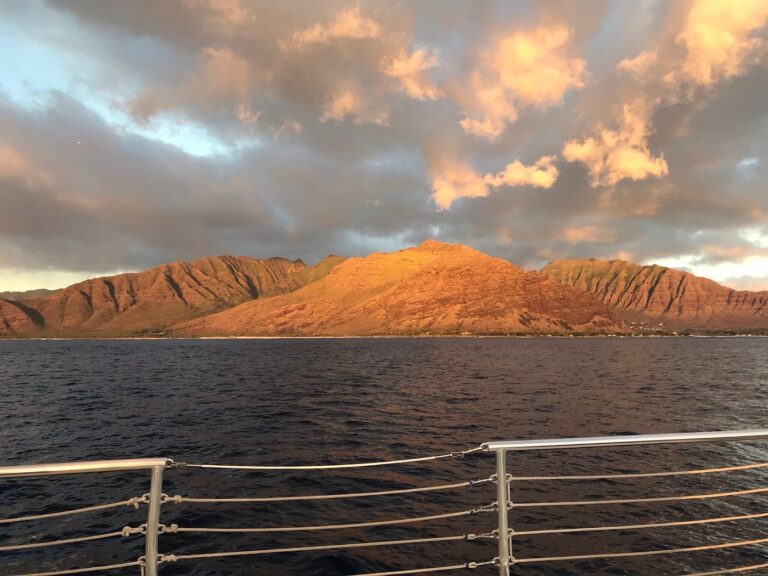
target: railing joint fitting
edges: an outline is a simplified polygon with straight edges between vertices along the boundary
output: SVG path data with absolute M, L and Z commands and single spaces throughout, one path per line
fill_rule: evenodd
M 160 554 L 158 557 L 158 563 L 174 562 L 178 561 L 176 555 L 172 554 Z
M 127 525 L 121 529 L 121 536 L 126 537 L 130 536 L 134 534 L 140 534 L 145 535 L 147 528 L 146 524 L 142 524 L 136 527 L 132 527 Z
M 160 499 L 160 503 L 163 504 L 171 503 L 175 504 L 179 504 L 183 503 L 183 496 L 179 495 L 170 496 L 166 494 L 162 494 Z
M 177 523 L 173 523 L 169 525 L 161 524 L 158 527 L 158 534 L 171 533 L 177 533 L 179 527 Z
M 146 493 L 142 495 L 143 496 L 130 498 L 127 502 L 127 506 L 132 506 L 136 509 L 139 509 L 141 504 L 148 504 L 150 500 L 150 493 Z

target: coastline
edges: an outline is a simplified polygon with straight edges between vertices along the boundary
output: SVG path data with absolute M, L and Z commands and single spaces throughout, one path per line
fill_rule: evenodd
M 658 334 L 599 334 L 547 335 L 543 334 L 521 335 L 493 335 L 471 334 L 460 335 L 454 334 L 439 335 L 435 334 L 423 335 L 327 335 L 305 336 L 205 336 L 158 336 L 154 337 L 142 336 L 82 336 L 60 337 L 0 337 L 0 341 L 119 341 L 181 341 L 220 340 L 351 340 L 355 339 L 364 340 L 391 339 L 566 339 L 587 339 L 664 338 L 768 338 L 768 334 L 751 333 L 729 334 L 722 333 L 680 334 L 662 333 Z

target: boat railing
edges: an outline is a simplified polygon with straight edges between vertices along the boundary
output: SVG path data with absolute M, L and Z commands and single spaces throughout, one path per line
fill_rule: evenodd
M 641 558 L 752 547 L 764 551 L 765 562 L 752 563 L 678 576 L 706 576 L 768 569 L 768 540 L 765 530 L 756 529 L 756 537 L 689 546 L 641 550 L 612 550 L 591 554 L 515 557 L 513 544 L 514 539 L 550 535 L 632 532 L 671 527 L 756 521 L 768 518 L 768 508 L 764 504 L 751 506 L 747 514 L 687 518 L 675 521 L 550 528 L 514 525 L 514 511 L 535 508 L 613 506 L 626 504 L 641 505 L 658 502 L 679 503 L 768 494 L 768 485 L 735 490 L 712 490 L 696 493 L 614 498 L 586 498 L 581 500 L 517 501 L 513 497 L 519 484 L 571 481 L 618 481 L 635 478 L 706 477 L 768 468 L 768 451 L 759 450 L 760 461 L 727 466 L 678 470 L 667 469 L 636 472 L 574 475 L 520 476 L 509 473 L 508 458 L 510 453 L 694 443 L 741 442 L 768 440 L 768 429 L 736 431 L 487 442 L 469 450 L 415 458 L 360 463 L 292 466 L 272 465 L 234 465 L 178 463 L 166 457 L 0 467 L 0 480 L 86 473 L 145 472 L 149 475 L 149 492 L 117 502 L 103 503 L 81 508 L 10 517 L 0 517 L 0 525 L 37 522 L 50 518 L 81 515 L 125 506 L 146 507 L 146 521 L 136 526 L 126 526 L 111 532 L 54 540 L 48 539 L 8 544 L 0 539 L 0 567 L 5 555 L 20 551 L 78 544 L 113 538 L 144 537 L 144 554 L 138 558 L 115 564 L 56 569 L 12 576 L 56 576 L 69 574 L 100 573 L 132 569 L 145 576 L 157 576 L 164 565 L 216 558 L 254 557 L 280 554 L 351 550 L 465 541 L 495 543 L 493 557 L 474 559 L 450 565 L 418 567 L 355 576 L 387 576 L 483 569 L 507 576 L 520 567 L 630 558 Z M 370 468 L 409 465 L 440 460 L 463 459 L 475 456 L 495 457 L 495 473 L 483 478 L 451 483 L 375 491 L 328 494 L 222 498 L 164 494 L 163 489 L 164 473 L 178 469 L 239 470 L 255 472 L 310 471 Z M 161 512 L 166 505 L 235 504 L 360 499 L 383 496 L 437 493 L 490 484 L 495 488 L 495 500 L 489 491 L 489 502 L 468 509 L 424 516 L 351 523 L 304 526 L 212 528 L 162 523 Z M 352 529 L 418 524 L 464 516 L 477 516 L 477 529 L 468 533 L 393 540 L 381 540 L 275 548 L 242 549 L 191 553 L 175 553 L 159 549 L 160 537 L 165 534 L 278 533 Z

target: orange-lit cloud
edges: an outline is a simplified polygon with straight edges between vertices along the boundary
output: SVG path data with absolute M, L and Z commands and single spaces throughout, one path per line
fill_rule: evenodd
M 299 50 L 313 44 L 327 44 L 336 39 L 375 39 L 381 35 L 382 29 L 379 23 L 362 15 L 359 6 L 341 10 L 327 23 L 317 23 L 310 27 L 292 34 L 285 46 Z
M 655 97 L 665 100 L 691 97 L 690 89 L 698 87 L 711 87 L 726 80 L 745 74 L 749 69 L 764 60 L 768 47 L 760 32 L 768 21 L 768 3 L 761 0 L 735 0 L 728 2 L 717 0 L 697 0 L 692 3 L 679 28 L 673 32 L 673 43 L 677 49 L 655 47 L 623 60 L 618 65 L 618 69 L 647 84 L 656 83 Z
M 484 181 L 493 187 L 530 185 L 536 187 L 549 188 L 556 182 L 559 173 L 556 167 L 553 163 L 555 159 L 554 155 L 542 157 L 532 165 L 526 165 L 518 160 L 508 164 L 504 170 L 494 175 L 489 174 L 484 177 Z
M 532 165 L 526 165 L 517 160 L 507 165 L 504 170 L 496 174 L 479 175 L 467 162 L 447 155 L 430 163 L 430 174 L 432 182 L 432 197 L 439 210 L 449 210 L 454 201 L 460 198 L 475 198 L 488 196 L 490 189 L 505 186 L 520 186 L 527 185 L 543 188 L 549 188 L 557 181 L 558 171 L 553 162 L 555 158 L 547 156 L 541 158 Z
M 727 79 L 744 74 L 748 68 L 761 61 L 765 54 L 765 39 L 756 34 L 768 22 L 768 3 L 764 0 L 698 0 L 693 5 L 687 17 L 684 28 L 676 37 L 676 42 L 685 48 L 686 53 L 679 70 L 672 71 L 668 77 L 672 80 L 681 80 L 705 86 L 709 86 Z
M 33 185 L 46 183 L 50 183 L 50 177 L 20 153 L 12 148 L 0 142 L 0 180 L 7 178 L 19 178 L 25 181 L 29 185 Z
M 348 88 L 337 93 L 328 101 L 324 107 L 321 119 L 324 123 L 329 120 L 342 121 L 350 118 L 356 124 L 374 124 L 382 126 L 386 126 L 389 121 L 389 114 L 385 111 L 371 109 L 356 89 Z
M 437 66 L 439 62 L 436 56 L 425 48 L 421 48 L 409 53 L 404 49 L 396 56 L 385 60 L 382 64 L 382 70 L 385 75 L 397 79 L 400 84 L 400 89 L 414 99 L 423 100 L 436 100 L 444 95 L 427 74 L 427 70 Z
M 635 106 L 625 105 L 622 110 L 617 129 L 600 127 L 594 135 L 578 140 L 567 141 L 563 148 L 563 157 L 570 162 L 581 162 L 586 166 L 590 175 L 592 186 L 613 186 L 622 179 L 641 180 L 650 177 L 661 177 L 668 173 L 668 165 L 662 156 L 653 157 L 648 147 L 648 123 L 647 114 L 640 104 Z
M 519 107 L 536 107 L 542 109 L 561 103 L 567 90 L 583 88 L 587 61 L 569 54 L 572 35 L 569 29 L 563 26 L 545 26 L 534 30 L 516 32 L 497 41 L 492 48 L 483 55 L 479 67 L 470 76 L 468 86 L 469 96 L 465 98 L 465 118 L 460 122 L 466 133 L 495 140 L 502 134 L 506 126 L 516 121 Z
M 614 241 L 616 237 L 615 230 L 606 229 L 593 225 L 587 225 L 578 227 L 569 227 L 565 229 L 559 238 L 566 243 L 573 245 L 585 243 L 609 243 Z
M 209 48 L 203 50 L 200 58 L 201 68 L 201 74 L 187 87 L 187 91 L 201 91 L 207 98 L 243 101 L 247 100 L 255 83 L 254 75 L 248 61 L 227 48 Z
M 183 0 L 185 6 L 194 11 L 201 13 L 205 20 L 206 24 L 216 31 L 226 34 L 232 33 L 235 29 L 257 21 L 254 13 L 240 0 Z
M 9 177 L 21 175 L 27 172 L 31 169 L 30 163 L 26 160 L 17 152 L 9 147 L 4 146 L 0 143 L 0 178 L 5 177 Z
M 460 123 L 465 133 L 495 141 L 504 131 L 507 125 L 515 122 L 518 117 L 518 111 L 504 87 L 498 83 L 490 83 L 479 73 L 475 72 L 470 77 L 467 89 L 470 95 L 475 113 L 467 113 Z
M 764 39 L 756 33 L 768 23 L 768 2 L 761 0 L 734 0 L 728 3 L 717 0 L 695 0 L 691 4 L 679 28 L 673 32 L 673 46 L 656 46 L 619 62 L 616 69 L 638 81 L 632 99 L 621 107 L 621 113 L 614 123 L 616 128 L 598 127 L 594 135 L 566 142 L 562 153 L 566 160 L 583 163 L 588 169 L 593 186 L 611 186 L 625 178 L 636 180 L 665 176 L 670 172 L 662 155 L 655 155 L 648 149 L 648 137 L 652 131 L 650 121 L 657 109 L 666 104 L 692 100 L 697 87 L 712 88 L 719 83 L 744 74 L 763 59 L 768 48 Z
M 465 197 L 470 198 L 484 197 L 488 195 L 488 187 L 481 176 L 468 164 L 460 160 L 450 160 L 432 168 L 432 197 L 439 210 L 448 210 L 456 199 Z

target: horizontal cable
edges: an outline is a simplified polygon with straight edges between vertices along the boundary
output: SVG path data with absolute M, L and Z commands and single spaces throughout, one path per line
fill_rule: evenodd
M 768 463 L 753 464 L 720 468 L 700 469 L 664 472 L 640 473 L 613 474 L 603 475 L 573 475 L 551 476 L 510 476 L 510 481 L 539 481 L 562 480 L 598 480 L 617 479 L 636 478 L 659 477 L 665 477 L 687 475 L 695 475 L 745 470 L 768 467 Z
M 235 498 L 195 498 L 183 496 L 168 497 L 165 501 L 179 503 L 187 502 L 194 503 L 250 503 L 319 500 L 371 497 L 449 490 L 473 486 L 494 481 L 494 479 L 489 478 L 473 481 L 467 481 L 459 483 L 382 491 L 351 493 L 316 495 L 273 497 Z
M 622 552 L 598 554 L 566 556 L 516 559 L 515 564 L 551 562 L 617 558 L 650 556 L 692 552 L 714 550 L 749 546 L 759 544 L 768 543 L 768 538 L 732 542 L 710 545 L 693 547 L 632 552 Z
M 137 534 L 146 534 L 146 525 L 142 524 L 141 526 L 137 527 L 126 526 L 120 531 L 111 532 L 102 534 L 50 541 L 0 547 L 0 552 L 4 552 L 28 549 L 40 548 L 93 541 L 111 538 L 120 536 L 125 537 Z
M 121 536 L 121 532 L 117 531 L 114 532 L 91 536 L 67 539 L 29 544 L 8 546 L 0 547 L 0 552 L 4 552 L 28 549 L 54 546 L 106 539 Z
M 446 566 L 427 568 L 405 570 L 357 574 L 352 576 L 392 576 L 428 573 L 450 571 L 465 569 L 476 569 L 476 568 L 488 565 L 496 565 L 497 563 L 495 559 L 490 561 L 480 562 L 468 562 L 461 564 Z
M 31 573 L 12 575 L 13 576 L 59 576 L 84 573 L 108 571 L 137 566 L 143 566 L 143 561 L 135 560 L 135 561 L 117 564 L 97 566 L 85 568 Z
M 636 530 L 650 528 L 656 528 L 691 525 L 715 523 L 753 519 L 764 518 L 768 517 L 768 512 L 747 515 L 712 518 L 670 522 L 627 525 L 571 528 L 550 529 L 523 531 L 514 531 L 513 536 L 524 536 L 550 534 L 566 534 L 607 531 L 626 530 Z
M 676 496 L 660 497 L 629 499 L 609 499 L 589 501 L 567 501 L 545 502 L 539 503 L 535 502 L 511 503 L 509 507 L 517 508 L 568 506 L 607 505 L 614 504 L 621 504 L 674 501 L 696 500 L 720 498 L 727 497 L 768 492 L 767 487 L 729 492 Z
M 84 513 L 115 508 L 123 506 L 131 506 L 142 500 L 136 499 L 135 499 L 99 505 L 75 509 L 52 513 L 41 514 L 10 518 L 0 519 L 0 524 L 12 523 L 36 520 Z
M 702 572 L 686 575 L 689 576 L 714 576 L 718 575 L 725 574 L 750 571 L 764 568 L 768 568 L 768 563 L 762 563 L 764 564 L 753 565 L 733 568 L 727 569 L 723 569 L 714 571 Z
M 180 527 L 173 525 L 164 532 L 195 533 L 268 533 L 341 529 L 361 528 L 390 525 L 396 525 L 414 523 L 472 515 L 495 508 L 487 507 L 457 512 L 411 518 L 332 525 L 281 527 L 237 528 L 216 528 Z
M 406 464 L 430 461 L 452 458 L 459 459 L 469 454 L 482 451 L 482 447 L 478 447 L 468 450 L 432 456 L 386 461 L 343 464 L 319 465 L 230 465 L 208 464 L 196 464 L 178 463 L 175 467 L 188 468 L 221 469 L 244 470 L 282 470 L 286 471 L 295 470 L 316 470 L 339 469 L 359 468 Z
M 466 534 L 466 535 L 412 539 L 355 543 L 285 548 L 237 551 L 192 554 L 178 555 L 161 555 L 161 562 L 171 562 L 196 559 L 264 555 L 297 552 L 302 552 L 332 550 L 343 550 L 347 549 L 415 544 L 467 540 L 475 540 L 482 537 L 489 537 L 485 535 Z

